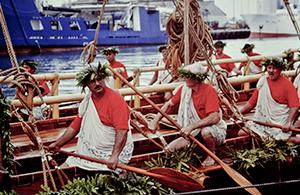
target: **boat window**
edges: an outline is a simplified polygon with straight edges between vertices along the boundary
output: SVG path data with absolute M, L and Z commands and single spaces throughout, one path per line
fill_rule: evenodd
M 70 29 L 73 30 L 80 30 L 80 26 L 78 22 L 79 21 L 70 21 Z
M 30 22 L 32 29 L 36 31 L 43 30 L 44 28 L 41 20 L 30 20 Z
M 51 21 L 51 29 L 54 30 L 62 30 L 62 27 L 59 21 L 53 20 L 55 21 Z
M 98 22 L 97 21 L 95 22 L 89 21 L 85 21 L 85 22 L 87 29 L 92 29 L 90 30 L 94 29 L 98 28 L 97 27 Z

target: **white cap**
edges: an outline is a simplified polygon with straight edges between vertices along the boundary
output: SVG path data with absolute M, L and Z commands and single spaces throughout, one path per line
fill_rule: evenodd
M 195 62 L 195 63 L 188 65 L 184 66 L 183 69 L 188 71 L 194 74 L 204 74 L 208 72 L 208 67 L 204 67 L 200 62 Z

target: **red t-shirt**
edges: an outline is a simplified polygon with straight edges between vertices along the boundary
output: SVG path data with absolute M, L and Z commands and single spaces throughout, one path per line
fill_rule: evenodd
M 194 105 L 195 108 L 200 119 L 202 119 L 209 115 L 210 113 L 219 111 L 219 103 L 218 96 L 214 88 L 210 85 L 203 83 L 201 83 L 199 87 L 199 91 L 195 92 L 196 91 L 192 91 L 192 98 Z M 172 103 L 176 105 L 180 104 L 181 94 L 182 90 L 182 86 L 177 92 L 171 99 Z
M 124 68 L 124 71 L 120 74 L 126 79 L 128 79 L 128 75 L 125 65 L 118 61 L 115 61 L 109 65 L 113 68 Z
M 49 87 L 46 80 L 40 80 L 39 83 L 39 87 L 41 91 L 42 95 L 43 96 L 47 95 L 50 91 Z
M 112 127 L 117 130 L 124 129 L 128 130 L 128 124 L 129 116 L 130 112 L 127 104 L 119 93 L 107 87 L 105 87 L 105 94 L 101 98 L 95 99 L 92 96 L 92 99 L 98 113 L 98 115 L 101 121 L 104 125 Z M 81 119 L 78 115 L 71 124 L 70 127 L 71 127 L 75 130 L 79 132 L 81 123 L 82 117 Z
M 281 77 L 279 79 L 275 81 L 268 79 L 267 80 L 270 90 L 272 98 L 277 102 L 281 104 L 286 104 L 290 107 L 299 107 L 300 105 L 298 95 L 296 89 L 290 80 L 283 76 L 279 76 Z M 256 89 L 253 94 L 249 100 L 249 103 L 253 106 L 255 106 L 257 102 L 259 90 Z
M 234 63 L 223 63 L 218 65 L 220 66 L 220 67 L 225 70 L 229 73 L 234 69 L 235 65 Z M 231 57 L 223 53 L 222 55 L 217 55 L 216 53 L 216 57 L 217 61 L 219 59 L 231 59 Z
M 262 60 L 254 60 L 253 63 L 258 67 L 262 67 Z M 250 57 L 256 56 L 260 56 L 261 54 L 253 52 L 251 53 L 246 54 Z M 242 62 L 240 65 L 239 69 L 240 69 L 248 63 L 246 62 Z

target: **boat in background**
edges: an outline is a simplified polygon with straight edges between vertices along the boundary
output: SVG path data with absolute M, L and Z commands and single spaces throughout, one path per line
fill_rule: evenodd
M 269 12 L 265 12 L 261 11 L 260 13 L 252 14 L 243 14 L 241 15 L 250 29 L 251 33 L 250 38 L 265 38 L 284 37 L 297 36 L 297 33 L 287 10 L 282 4 L 278 9 L 275 9 Z M 295 18 L 298 23 L 300 22 L 300 11 L 299 4 L 293 4 L 291 7 Z
M 39 1 L 28 0 L 25 5 L 23 0 L 0 0 L 12 41 L 12 42 L 18 53 L 40 52 L 50 50 L 64 50 L 77 48 L 80 49 L 94 39 L 97 23 L 95 18 L 84 17 L 86 16 L 81 9 L 66 8 L 49 6 L 42 6 L 41 10 L 39 6 Z M 109 5 L 104 9 L 110 11 L 105 14 L 101 24 L 98 41 L 98 45 L 102 46 L 119 45 L 148 45 L 165 44 L 167 40 L 167 35 L 165 29 L 163 29 L 159 10 L 152 6 L 128 4 L 120 10 L 114 11 L 110 10 L 112 5 Z M 230 30 L 212 31 L 213 37 L 217 39 L 246 38 L 250 35 L 250 31 L 244 29 L 240 31 L 240 29 Z M 6 47 L 2 32 L 0 34 L 0 44 L 2 53 L 6 53 Z M 98 17 L 99 12 L 94 14 Z

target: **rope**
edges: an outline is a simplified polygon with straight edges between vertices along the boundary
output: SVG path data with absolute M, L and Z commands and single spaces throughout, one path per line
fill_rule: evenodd
M 215 68 L 210 59 L 213 52 L 212 37 L 210 33 L 207 25 L 205 24 L 201 14 L 199 11 L 199 5 L 198 1 L 192 0 L 190 3 L 189 29 L 190 39 L 190 61 L 191 63 L 202 60 L 206 60 L 209 68 L 212 72 L 216 80 L 217 87 L 223 95 L 231 104 L 233 108 L 232 109 L 239 113 L 236 105 L 235 104 L 239 96 L 237 92 L 222 73 Z M 168 21 L 167 27 L 167 31 L 169 36 L 169 44 L 167 48 L 167 52 L 166 67 L 172 72 L 173 76 L 178 74 L 177 71 L 178 67 L 180 67 L 183 62 L 184 58 L 183 53 L 183 33 L 182 29 L 183 21 L 183 4 L 182 0 L 177 3 L 175 12 L 173 12 Z M 217 94 L 221 95 L 220 93 Z
M 299 183 L 300 181 L 300 179 L 295 179 L 297 180 L 292 180 L 276 182 L 272 182 L 257 184 L 245 186 L 228 187 L 222 188 L 212 189 L 202 190 L 190 192 L 176 193 L 176 195 L 182 195 L 195 194 L 199 194 L 212 192 L 216 192 L 229 191 L 242 189 L 256 187 L 260 187 L 269 186 L 285 184 L 295 183 Z
M 212 37 L 209 31 L 209 27 L 205 23 L 200 12 L 198 0 L 191 0 L 189 7 L 190 12 L 189 13 L 190 22 L 189 27 L 189 50 L 190 54 L 189 59 L 190 63 L 206 59 L 206 55 L 211 56 L 213 51 L 212 42 L 213 42 Z M 172 73 L 173 77 L 177 77 L 178 75 L 177 69 L 183 64 L 184 60 L 184 40 L 183 23 L 184 19 L 183 14 L 184 8 L 184 4 L 183 0 L 177 1 L 177 5 L 174 1 L 173 2 L 176 6 L 175 10 L 170 16 L 167 23 L 166 29 L 168 36 L 168 46 L 166 50 L 167 55 L 166 58 L 166 66 L 170 71 Z M 197 47 L 198 43 L 197 45 L 196 40 L 200 40 L 204 47 L 207 52 L 205 56 Z M 192 33 L 193 30 L 196 33 Z
M 97 46 L 96 48 L 99 35 L 101 24 L 101 23 L 104 13 L 105 6 L 108 1 L 109 0 L 104 0 L 103 3 L 98 20 L 96 31 L 94 38 L 93 42 L 92 40 L 88 45 L 86 45 L 81 54 L 80 58 L 83 64 L 91 64 L 94 60 L 96 56 L 97 50 L 96 52 Z
M 51 173 L 49 165 L 47 159 L 46 161 L 46 156 L 43 144 L 36 125 L 36 121 L 32 114 L 33 102 L 33 98 L 35 90 L 36 90 L 43 103 L 44 103 L 41 93 L 38 86 L 38 83 L 32 75 L 24 70 L 23 68 L 19 67 L 13 47 L 7 26 L 2 8 L 0 3 L 0 22 L 7 48 L 11 63 L 13 67 L 10 69 L 3 72 L 7 73 L 4 79 L 0 80 L 3 82 L 11 76 L 14 76 L 12 83 L 12 86 L 17 88 L 16 93 L 17 97 L 19 98 L 21 103 L 26 109 L 28 111 L 31 124 L 31 127 L 24 122 L 23 118 L 14 111 L 13 112 L 17 117 L 20 120 L 23 130 L 29 138 L 38 148 L 41 155 L 41 160 L 42 164 L 44 185 L 47 186 L 47 173 L 49 174 L 50 178 L 54 191 L 58 191 L 57 190 L 54 179 Z
M 300 40 L 300 30 L 297 22 L 293 13 L 291 9 L 290 4 L 288 0 L 284 0 L 285 5 L 289 14 L 290 18 L 292 21 L 298 37 Z
M 229 82 L 224 74 L 220 71 L 216 69 L 212 62 L 210 58 L 214 50 L 212 43 L 212 37 L 207 26 L 204 22 L 200 12 L 199 11 L 199 5 L 198 1 L 192 0 L 190 2 L 189 29 L 190 38 L 189 42 L 190 48 L 190 63 L 202 60 L 206 60 L 208 66 L 212 73 L 212 78 L 215 78 L 216 81 L 212 81 L 218 89 L 218 93 L 219 99 L 228 101 L 227 107 L 229 107 L 232 112 L 234 119 L 238 119 L 245 123 L 245 121 L 236 104 L 239 97 L 238 93 Z M 173 1 L 176 6 L 176 10 L 172 14 L 169 19 L 167 25 L 167 30 L 169 37 L 169 44 L 167 48 L 166 67 L 172 72 L 173 76 L 178 74 L 177 70 L 179 66 L 180 67 L 184 60 L 183 43 L 183 14 L 184 7 L 183 0 L 179 0 L 177 4 Z
M 13 67 L 17 67 L 18 72 L 19 70 L 19 68 L 16 57 L 13 47 L 9 32 L 7 26 L 4 14 L 2 9 L 1 2 L 0 4 L 0 22 L 4 38 L 5 41 L 7 46 L 7 51 L 10 58 L 11 63 Z

